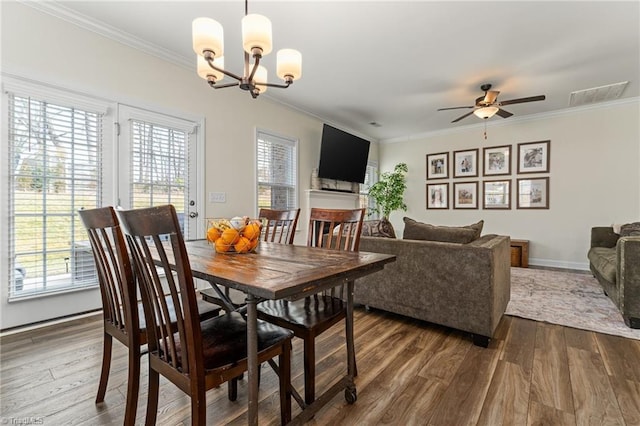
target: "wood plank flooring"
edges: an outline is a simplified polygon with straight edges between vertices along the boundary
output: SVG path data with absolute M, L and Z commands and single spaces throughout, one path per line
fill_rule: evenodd
M 632 340 L 507 316 L 501 321 L 496 337 L 486 349 L 474 346 L 469 335 L 442 327 L 379 311 L 357 308 L 355 314 L 355 334 L 359 375 L 356 379 L 359 400 L 353 405 L 347 405 L 342 395 L 337 396 L 308 423 L 317 425 L 640 425 L 640 341 Z M 98 315 L 53 326 L 2 337 L 0 351 L 0 420 L 3 424 L 40 423 L 47 425 L 119 425 L 123 421 L 127 374 L 126 348 L 114 341 L 114 358 L 105 402 L 96 405 L 94 401 L 100 372 L 102 332 Z M 320 391 L 329 387 L 346 370 L 343 326 L 337 325 L 319 337 L 317 347 L 318 373 L 317 386 Z M 246 379 L 239 383 L 238 400 L 230 403 L 225 386 L 208 392 L 207 424 L 246 424 Z M 162 379 L 159 404 L 158 425 L 190 425 L 190 402 L 176 387 Z M 279 406 L 276 375 L 268 368 L 263 368 L 260 392 L 260 425 L 279 425 Z M 302 342 L 295 339 L 292 366 L 293 385 L 302 390 Z M 141 386 L 136 423 L 144 424 L 147 389 L 147 358 L 143 357 Z M 294 415 L 300 411 L 294 403 Z

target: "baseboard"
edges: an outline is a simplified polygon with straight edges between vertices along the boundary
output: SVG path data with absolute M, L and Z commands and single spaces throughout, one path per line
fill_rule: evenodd
M 585 271 L 589 271 L 589 262 L 580 262 L 560 261 L 548 259 L 529 258 L 529 266 L 537 266 L 554 268 L 576 270 Z
M 0 330 L 0 340 L 4 339 L 8 337 L 21 334 L 27 332 L 36 331 L 36 330 L 40 331 L 49 327 L 57 327 L 63 324 L 68 325 L 73 322 L 83 321 L 88 318 L 91 319 L 102 319 L 102 310 L 100 309 L 71 315 L 38 322 L 9 328 Z

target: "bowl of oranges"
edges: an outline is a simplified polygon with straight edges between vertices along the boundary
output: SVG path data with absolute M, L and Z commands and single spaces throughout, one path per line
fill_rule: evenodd
M 246 217 L 234 217 L 230 219 L 206 219 L 206 238 L 208 242 L 212 244 L 217 253 L 247 253 L 255 251 L 259 243 L 262 227 L 262 221 L 253 219 Z

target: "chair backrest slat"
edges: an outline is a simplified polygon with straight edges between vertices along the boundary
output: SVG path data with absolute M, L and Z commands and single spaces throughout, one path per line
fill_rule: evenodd
M 147 326 L 149 351 L 178 371 L 182 374 L 203 370 L 201 332 L 193 279 L 177 215 L 172 205 L 117 212 L 132 253 L 135 265 L 139 273 L 141 293 Z M 171 315 L 172 310 L 176 316 Z
M 293 244 L 295 236 L 295 232 L 299 216 L 300 210 L 301 209 L 286 210 L 260 209 L 258 218 L 265 219 L 265 223 L 263 225 L 263 240 L 269 242 L 275 242 L 285 244 Z

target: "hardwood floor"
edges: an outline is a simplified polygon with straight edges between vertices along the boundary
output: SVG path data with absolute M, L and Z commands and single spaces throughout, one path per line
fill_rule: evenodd
M 632 340 L 506 316 L 502 320 L 497 335 L 486 349 L 474 346 L 469 335 L 460 332 L 375 310 L 370 313 L 359 307 L 356 311 L 355 332 L 359 376 L 357 380 L 358 402 L 347 406 L 341 393 L 308 424 L 315 425 L 626 425 L 640 425 L 640 341 Z M 3 424 L 23 423 L 100 425 L 123 424 L 127 366 L 125 347 L 114 342 L 114 358 L 105 403 L 96 405 L 94 401 L 98 383 L 102 345 L 101 325 L 96 315 L 64 324 L 2 337 L 0 371 L 0 419 Z M 318 374 L 318 390 L 326 389 L 334 378 L 346 371 L 343 326 L 337 325 L 319 337 L 317 346 Z M 246 379 L 239 383 L 237 402 L 228 401 L 226 387 L 208 392 L 208 424 L 246 424 Z M 189 400 L 172 384 L 161 381 L 158 424 L 169 425 L 190 424 Z M 263 368 L 260 392 L 260 424 L 279 425 L 279 405 L 276 376 L 269 368 Z M 302 341 L 295 339 L 292 366 L 293 384 L 302 390 Z M 137 415 L 137 422 L 143 424 L 147 390 L 146 357 L 142 357 L 141 385 Z M 294 403 L 294 415 L 300 411 Z

